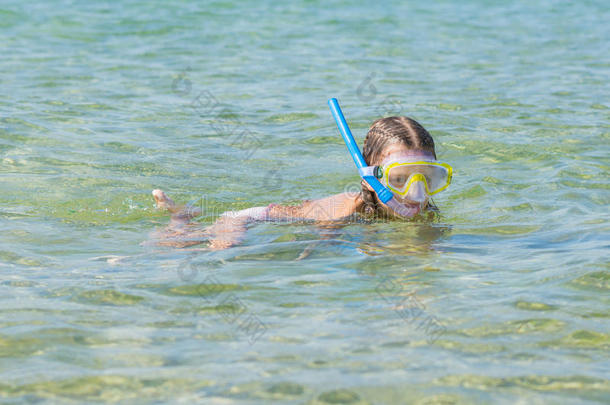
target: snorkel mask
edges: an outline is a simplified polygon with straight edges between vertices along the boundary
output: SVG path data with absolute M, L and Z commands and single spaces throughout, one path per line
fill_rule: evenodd
M 425 205 L 429 197 L 447 188 L 451 182 L 452 168 L 448 164 L 437 162 L 432 156 L 422 159 L 421 155 L 416 157 L 401 154 L 391 155 L 379 166 L 367 166 L 361 153 L 346 122 L 337 100 L 332 97 L 328 102 L 332 114 L 349 151 L 358 169 L 360 175 L 374 190 L 381 201 L 402 217 L 412 217 L 419 212 L 419 207 L 411 205 L 405 206 L 405 202 L 415 203 L 421 206 Z

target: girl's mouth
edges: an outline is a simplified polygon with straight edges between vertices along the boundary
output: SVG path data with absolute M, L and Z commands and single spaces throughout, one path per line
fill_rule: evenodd
M 418 203 L 402 202 L 396 200 L 396 198 L 393 198 L 385 204 L 390 208 L 399 216 L 403 217 L 408 218 L 412 217 L 416 215 L 422 210 L 422 206 Z

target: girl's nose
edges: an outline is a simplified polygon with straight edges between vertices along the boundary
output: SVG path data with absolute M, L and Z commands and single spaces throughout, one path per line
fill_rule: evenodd
M 416 203 L 424 206 L 428 199 L 428 194 L 427 194 L 425 182 L 419 180 L 413 182 L 410 186 L 405 198 L 409 202 Z

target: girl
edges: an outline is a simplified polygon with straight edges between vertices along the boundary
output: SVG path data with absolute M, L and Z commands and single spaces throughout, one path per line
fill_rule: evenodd
M 265 207 L 256 207 L 238 211 L 231 211 L 223 213 L 214 224 L 201 232 L 189 228 L 191 219 L 201 214 L 198 210 L 189 208 L 178 208 L 172 200 L 161 190 L 152 191 L 157 207 L 169 210 L 172 214 L 172 219 L 161 244 L 182 247 L 201 243 L 205 240 L 209 240 L 209 248 L 215 250 L 224 249 L 239 243 L 243 237 L 248 223 L 266 220 L 276 221 L 297 220 L 330 221 L 343 219 L 357 213 L 370 217 L 394 218 L 414 215 L 427 209 L 435 209 L 430 200 L 430 196 L 445 189 L 450 183 L 452 170 L 450 166 L 436 161 L 434 142 L 429 133 L 415 120 L 405 117 L 389 117 L 375 120 L 365 137 L 362 157 L 368 166 L 358 170 L 363 178 L 360 193 L 343 193 L 312 201 L 306 201 L 297 206 L 286 206 L 271 204 Z M 386 188 L 390 190 L 394 198 L 387 203 L 397 201 L 400 205 L 399 210 L 383 203 L 374 188 L 369 183 L 374 183 L 370 176 L 374 176 Z M 341 126 L 337 121 L 344 138 L 348 142 Z

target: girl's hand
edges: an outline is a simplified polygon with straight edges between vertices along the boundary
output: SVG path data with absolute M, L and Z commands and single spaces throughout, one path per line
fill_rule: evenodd
M 213 250 L 222 250 L 240 243 L 243 239 L 246 229 L 246 225 L 248 221 L 248 217 L 240 217 L 234 218 L 222 216 L 213 224 L 204 230 L 209 239 L 209 248 Z

